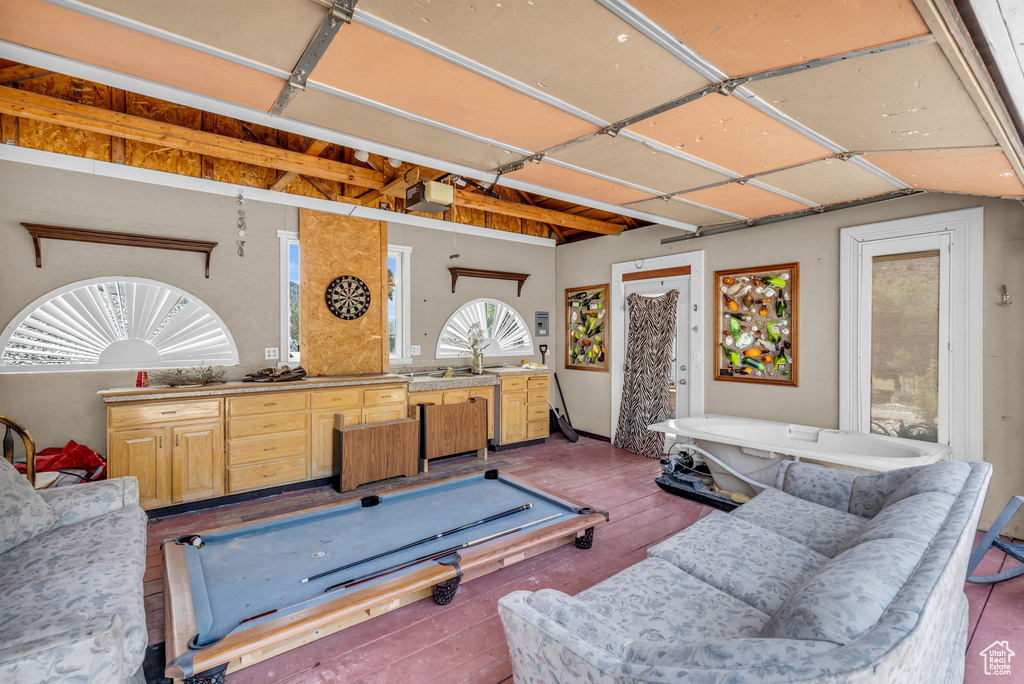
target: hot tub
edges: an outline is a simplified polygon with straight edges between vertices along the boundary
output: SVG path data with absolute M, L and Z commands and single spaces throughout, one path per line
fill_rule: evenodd
M 757 493 L 753 487 L 731 473 L 730 469 L 765 485 L 774 486 L 780 463 L 786 460 L 808 461 L 839 468 L 870 472 L 878 472 L 933 463 L 950 457 L 947 445 L 869 434 L 848 432 L 809 426 L 712 414 L 704 414 L 650 425 L 648 429 L 692 439 L 699 450 L 710 454 L 723 463 L 715 463 L 713 459 L 705 459 L 719 487 L 724 490 L 752 495 Z

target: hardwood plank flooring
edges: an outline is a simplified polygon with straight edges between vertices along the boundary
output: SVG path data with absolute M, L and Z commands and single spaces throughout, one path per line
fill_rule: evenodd
M 227 684 L 380 684 L 384 683 L 489 684 L 511 682 L 511 666 L 497 610 L 498 599 L 513 591 L 551 587 L 573 595 L 645 558 L 647 548 L 678 532 L 711 512 L 712 508 L 662 492 L 653 481 L 659 471 L 658 462 L 619 450 L 607 443 L 585 438 L 574 444 L 557 434 L 541 445 L 501 453 L 483 462 L 469 456 L 431 464 L 431 479 L 494 467 L 609 511 L 611 520 L 597 529 L 594 548 L 586 552 L 567 545 L 462 585 L 452 604 L 443 607 L 425 599 L 227 676 Z M 150 645 L 163 641 L 163 602 L 159 548 L 160 540 L 189 531 L 253 520 L 349 498 L 328 488 L 317 488 L 150 521 L 145 593 Z M 979 684 L 986 678 L 978 652 L 994 640 L 1010 639 L 1011 646 L 1024 644 L 1024 578 L 997 585 L 966 585 L 971 611 L 966 683 Z M 1005 554 L 991 550 L 979 571 L 996 572 L 1007 562 Z M 367 495 L 409 485 L 415 481 L 399 480 L 366 490 Z M 1024 681 L 1024 660 L 1018 677 L 1002 681 Z

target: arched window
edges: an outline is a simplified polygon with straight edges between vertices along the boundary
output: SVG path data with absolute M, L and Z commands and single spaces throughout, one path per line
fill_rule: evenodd
M 486 336 L 483 350 L 484 356 L 520 356 L 533 354 L 533 343 L 527 324 L 515 309 L 501 301 L 490 299 L 477 299 L 466 304 L 455 311 L 443 327 L 437 344 L 436 358 L 470 356 L 469 329 L 474 324 L 478 324 Z
M 11 321 L 0 337 L 0 372 L 20 372 L 36 370 L 137 369 L 199 365 L 233 365 L 238 363 L 237 349 L 231 334 L 218 316 L 198 298 L 165 283 L 139 278 L 113 276 L 79 281 L 54 290 L 33 302 Z

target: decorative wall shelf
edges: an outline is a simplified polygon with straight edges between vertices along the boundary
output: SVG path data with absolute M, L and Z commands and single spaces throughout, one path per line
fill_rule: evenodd
M 38 268 L 42 267 L 40 239 L 48 239 L 129 246 L 201 253 L 205 253 L 205 276 L 209 279 L 211 254 L 218 242 L 174 238 L 119 232 L 84 229 L 25 223 L 21 223 L 32 237 L 35 254 L 35 261 Z
M 451 274 L 452 280 L 452 293 L 455 293 L 457 280 L 461 277 L 468 277 L 516 281 L 518 285 L 517 296 L 521 296 L 521 291 L 524 283 L 531 276 L 528 274 L 478 269 L 456 267 L 451 267 L 448 269 Z

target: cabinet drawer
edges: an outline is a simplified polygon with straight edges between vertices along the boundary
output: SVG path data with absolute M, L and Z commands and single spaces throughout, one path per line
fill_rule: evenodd
M 228 463 L 231 467 L 245 464 L 263 462 L 294 456 L 305 456 L 307 434 L 304 430 L 299 432 L 241 439 L 228 440 Z
M 340 389 L 336 390 L 311 392 L 311 409 L 316 410 L 351 408 L 355 408 L 361 406 L 361 389 Z
M 549 396 L 547 388 L 542 390 L 529 390 L 527 393 L 527 402 L 530 404 L 542 404 L 546 406 L 549 400 Z
M 550 381 L 548 375 L 542 376 L 533 376 L 528 379 L 528 389 L 532 390 L 537 389 L 548 389 Z
M 269 463 L 229 468 L 228 475 L 229 493 L 269 487 L 307 479 L 307 466 L 305 457 L 300 457 Z
M 233 439 L 263 435 L 269 435 L 289 432 L 302 431 L 306 430 L 306 417 L 304 413 L 291 413 L 287 414 L 270 414 L 263 416 L 253 416 L 228 419 L 228 438 Z
M 444 392 L 443 401 L 444 404 L 455 404 L 468 402 L 470 395 L 469 389 L 458 389 L 456 390 L 449 390 Z
M 527 388 L 528 380 L 526 376 L 517 376 L 513 377 L 506 377 L 501 379 L 501 388 L 502 392 L 511 391 L 523 390 Z
M 536 439 L 548 436 L 548 421 L 544 420 L 545 421 L 532 421 L 528 423 L 527 436 L 528 439 Z
M 528 405 L 527 410 L 527 419 L 530 421 L 535 421 L 544 419 L 547 417 L 549 408 L 547 405 L 533 404 L 535 405 Z
M 362 421 L 364 424 L 369 423 L 383 422 L 392 420 L 396 420 L 408 417 L 407 414 L 408 411 L 405 404 L 384 406 L 362 409 Z
M 367 407 L 385 404 L 402 403 L 406 403 L 407 399 L 407 391 L 405 387 L 378 388 L 363 390 L 363 405 Z
M 228 398 L 228 416 L 253 415 L 305 410 L 308 406 L 308 392 L 286 392 L 264 393 L 250 396 Z
M 109 407 L 109 424 L 111 428 L 118 429 L 141 425 L 204 419 L 215 419 L 221 417 L 221 399 L 134 404 Z
M 444 393 L 439 391 L 437 392 L 417 392 L 408 394 L 408 399 L 410 406 L 428 403 L 435 404 L 440 404 L 444 403 Z

